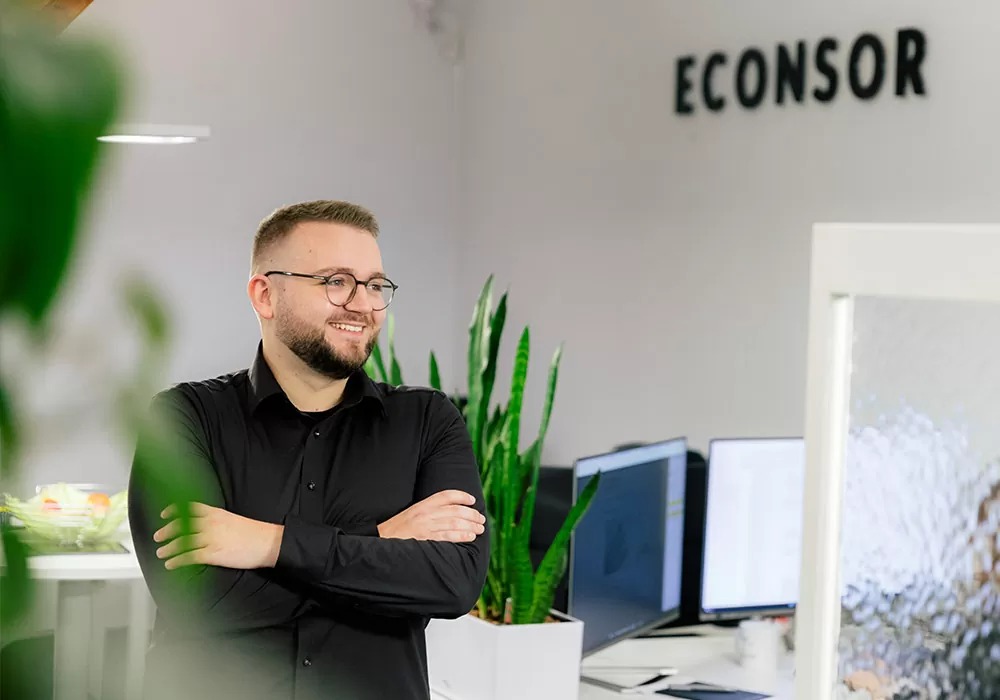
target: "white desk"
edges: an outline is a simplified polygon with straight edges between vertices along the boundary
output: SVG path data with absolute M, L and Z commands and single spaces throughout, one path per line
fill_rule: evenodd
M 54 700 L 86 700 L 88 692 L 95 697 L 102 697 L 102 677 L 104 665 L 104 627 L 100 611 L 101 593 L 107 581 L 130 581 L 126 660 L 126 698 L 139 697 L 145 665 L 145 657 L 151 625 L 153 606 L 129 537 L 122 542 L 130 551 L 126 554 L 62 554 L 30 557 L 28 561 L 32 579 L 54 581 L 58 584 L 54 658 Z
M 712 682 L 744 690 L 770 694 L 776 700 L 794 700 L 793 655 L 787 654 L 782 658 L 776 682 L 772 686 L 746 673 L 736 662 L 734 650 L 734 633 L 732 629 L 704 626 L 689 629 L 698 632 L 703 636 L 646 638 L 623 641 L 585 659 L 583 665 L 584 671 L 587 675 L 622 685 L 636 684 L 654 675 L 656 668 L 669 667 L 678 669 L 681 675 L 705 682 Z M 581 681 L 579 700 L 604 700 L 641 697 L 668 698 L 661 695 L 625 695 Z M 603 669 L 612 667 L 625 668 L 638 666 L 653 669 L 649 671 L 609 671 Z M 602 667 L 601 671 L 586 672 L 587 667 Z M 443 700 L 440 696 L 432 692 L 433 700 Z M 463 698 L 463 700 L 481 700 L 477 698 Z M 725 694 L 719 696 L 719 700 L 725 700 Z M 559 697 L 550 700 L 565 700 Z

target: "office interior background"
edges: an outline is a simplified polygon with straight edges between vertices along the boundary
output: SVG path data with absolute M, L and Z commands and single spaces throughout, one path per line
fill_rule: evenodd
M 519 329 L 531 326 L 532 360 L 524 407 L 525 440 L 540 420 L 547 360 L 561 343 L 564 357 L 542 464 L 571 471 L 577 460 L 630 443 L 653 443 L 681 436 L 706 458 L 713 438 L 795 437 L 804 435 L 811 230 L 827 221 L 988 223 L 1000 220 L 996 25 L 1000 8 L 978 0 L 955 7 L 927 1 L 849 2 L 827 7 L 777 0 L 752 6 L 714 0 L 686 4 L 659 0 L 313 0 L 295 3 L 95 0 L 66 33 L 110 36 L 120 46 L 130 71 L 127 122 L 209 126 L 211 138 L 181 147 L 110 146 L 85 219 L 85 239 L 58 311 L 60 323 L 50 357 L 22 356 L 17 384 L 43 428 L 29 438 L 20 488 L 66 480 L 125 488 L 132 448 L 119 439 L 103 393 L 135 358 L 135 332 L 121 305 L 119 279 L 134 271 L 152 282 L 167 301 L 173 333 L 165 383 L 204 378 L 248 366 L 259 330 L 244 292 L 253 230 L 263 217 L 280 205 L 308 199 L 343 198 L 371 208 L 381 223 L 380 242 L 388 273 L 401 287 L 392 305 L 396 351 L 408 383 L 428 383 L 427 352 L 435 351 L 446 390 L 464 391 L 467 330 L 475 299 L 488 275 L 511 296 L 497 377 L 509 377 Z M 804 42 L 810 72 L 817 45 L 826 36 L 837 40 L 838 93 L 827 103 L 812 95 L 813 71 L 804 100 L 775 103 L 776 47 Z M 886 45 L 884 85 L 872 99 L 859 99 L 848 86 L 847 52 L 856 38 L 870 32 Z M 922 94 L 896 95 L 897 32 L 917 28 L 926 38 Z M 748 47 L 759 47 L 766 60 L 767 94 L 756 109 L 741 106 L 733 81 L 738 59 Z M 728 56 L 714 83 L 725 108 L 709 111 L 701 91 L 705 60 L 719 50 Z M 678 114 L 678 60 L 691 55 L 691 113 Z M 891 310 L 883 318 L 904 334 L 914 319 Z M 996 454 L 995 435 L 984 429 L 978 448 Z M 40 628 L 53 618 L 52 606 L 39 606 Z M 878 332 L 892 339 L 894 327 L 878 323 Z M 974 368 L 994 375 L 986 358 Z M 428 10 L 441 22 L 428 27 Z

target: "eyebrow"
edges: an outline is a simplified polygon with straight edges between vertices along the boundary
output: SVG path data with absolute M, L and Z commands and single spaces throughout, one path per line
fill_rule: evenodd
M 344 267 L 327 267 L 316 271 L 315 274 L 325 276 L 342 273 L 348 273 L 360 279 L 354 268 Z M 369 275 L 368 279 L 387 279 L 385 273 L 382 271 L 374 271 Z

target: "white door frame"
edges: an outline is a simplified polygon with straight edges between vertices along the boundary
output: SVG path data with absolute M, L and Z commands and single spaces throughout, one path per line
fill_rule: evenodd
M 840 628 L 840 531 L 843 479 L 843 459 L 848 420 L 854 297 L 867 296 L 936 300 L 1000 302 L 1000 225 L 892 224 L 818 224 L 813 227 L 806 400 L 806 467 L 800 593 L 796 613 L 796 698 L 815 700 L 829 700 L 835 682 L 837 645 Z

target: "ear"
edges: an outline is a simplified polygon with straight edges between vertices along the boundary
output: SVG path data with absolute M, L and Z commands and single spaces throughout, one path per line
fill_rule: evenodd
M 274 317 L 273 298 L 272 294 L 273 290 L 269 278 L 260 274 L 256 274 L 250 277 L 247 288 L 247 292 L 254 310 L 260 318 L 269 320 Z

